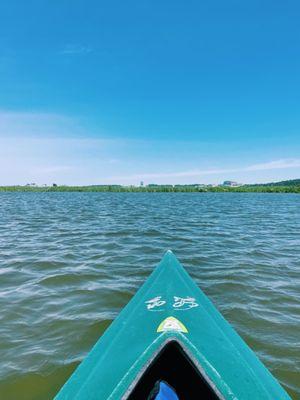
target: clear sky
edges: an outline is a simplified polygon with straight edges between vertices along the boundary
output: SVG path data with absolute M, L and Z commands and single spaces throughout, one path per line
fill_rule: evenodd
M 83 184 L 111 183 L 138 184 L 142 180 L 146 183 L 213 183 L 228 179 L 244 182 L 265 182 L 300 177 L 300 1 L 245 1 L 137 0 L 133 1 L 69 0 L 2 0 L 0 4 L 0 184 L 48 183 Z

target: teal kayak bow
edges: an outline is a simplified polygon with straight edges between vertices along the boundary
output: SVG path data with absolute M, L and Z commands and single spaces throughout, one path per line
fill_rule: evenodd
M 179 400 L 219 399 L 228 400 L 290 400 L 288 395 L 276 380 L 193 281 L 171 251 L 168 251 L 152 274 L 103 335 L 56 396 L 54 400 L 146 400 L 158 381 L 162 381 L 174 388 Z

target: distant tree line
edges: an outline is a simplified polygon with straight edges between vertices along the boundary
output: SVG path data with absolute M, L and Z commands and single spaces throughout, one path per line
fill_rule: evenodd
M 0 186 L 0 192 L 137 192 L 144 193 L 148 192 L 153 193 L 157 192 L 182 193 L 193 192 L 197 193 L 212 192 L 230 192 L 239 193 L 243 192 L 264 193 L 300 193 L 300 178 L 296 184 L 287 184 L 283 185 L 273 184 L 267 184 L 245 185 L 237 187 L 217 186 L 179 185 L 165 185 L 133 186 L 109 185 L 74 186 L 64 186 L 54 185 L 49 187 L 45 186 L 41 187 L 37 186 Z M 290 183 L 294 181 L 286 181 Z

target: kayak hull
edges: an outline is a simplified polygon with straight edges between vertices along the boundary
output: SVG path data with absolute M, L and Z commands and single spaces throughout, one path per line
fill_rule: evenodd
M 152 274 L 107 330 L 56 396 L 54 400 L 130 400 L 134 398 L 134 390 L 148 370 L 168 344 L 173 343 L 177 345 L 179 350 L 188 358 L 217 399 L 232 400 L 291 400 L 289 396 L 251 350 L 193 281 L 178 261 L 172 252 L 168 251 Z

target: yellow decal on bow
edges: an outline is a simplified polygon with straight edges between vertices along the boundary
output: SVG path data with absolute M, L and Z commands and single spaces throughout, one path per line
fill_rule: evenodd
M 179 332 L 188 333 L 188 332 L 187 328 L 183 325 L 184 324 L 177 319 L 178 318 L 173 317 L 169 317 L 167 318 L 161 322 L 157 329 L 157 332 L 175 331 Z

